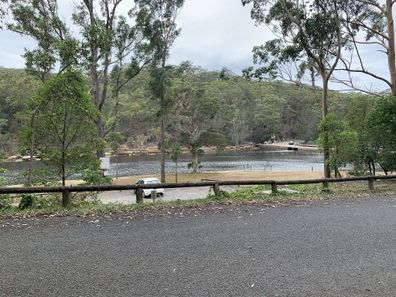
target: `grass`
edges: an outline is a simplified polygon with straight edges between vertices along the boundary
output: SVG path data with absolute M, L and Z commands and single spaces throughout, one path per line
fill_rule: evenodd
M 153 203 L 145 203 L 140 205 L 134 204 L 127 205 L 117 204 L 104 204 L 96 200 L 89 202 L 84 201 L 83 197 L 76 197 L 73 201 L 73 207 L 69 209 L 65 209 L 60 206 L 59 200 L 59 196 L 55 195 L 51 197 L 46 196 L 38 199 L 46 199 L 46 203 L 35 203 L 33 207 L 22 210 L 17 207 L 13 206 L 0 209 L 0 219 L 13 218 L 19 218 L 43 216 L 77 216 L 100 215 L 108 215 L 118 213 L 163 212 L 184 210 L 188 208 L 193 209 L 213 205 L 226 205 L 230 204 L 243 205 L 251 205 L 251 204 L 276 206 L 298 201 L 314 201 L 365 198 L 380 196 L 394 195 L 396 191 L 396 183 L 391 181 L 376 182 L 374 191 L 368 191 L 367 183 L 363 182 L 355 182 L 336 184 L 330 184 L 330 191 L 323 191 L 322 185 L 300 185 L 280 187 L 277 193 L 271 193 L 269 186 L 242 187 L 230 193 L 224 192 L 218 197 L 210 194 L 206 199 L 188 200 L 167 202 L 159 200 Z M 4 198 L 0 201 L 5 201 L 12 198 Z

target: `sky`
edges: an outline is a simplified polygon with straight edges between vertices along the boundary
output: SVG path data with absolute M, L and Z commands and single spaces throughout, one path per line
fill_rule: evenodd
M 182 29 L 182 33 L 173 46 L 169 62 L 177 64 L 183 61 L 189 60 L 198 65 L 209 70 L 220 69 L 225 66 L 237 73 L 251 64 L 252 56 L 251 52 L 253 47 L 271 38 L 270 32 L 264 27 L 256 27 L 250 17 L 250 9 L 242 6 L 240 0 L 187 0 L 179 16 L 178 23 Z M 34 42 L 30 39 L 8 31 L 1 31 L 0 36 L 0 67 L 24 68 L 24 60 L 21 56 L 24 52 L 24 48 L 34 48 Z M 71 6 L 72 0 L 60 0 L 59 4 L 62 18 L 67 19 L 72 10 Z M 127 9 L 126 3 L 133 0 L 127 0 L 122 8 Z
M 236 74 L 241 74 L 241 70 L 252 65 L 252 50 L 255 45 L 260 45 L 275 37 L 265 26 L 256 27 L 250 16 L 250 7 L 243 7 L 240 0 L 187 0 L 178 18 L 178 23 L 182 30 L 182 34 L 176 41 L 171 51 L 169 63 L 176 64 L 188 60 L 194 64 L 208 70 L 218 70 L 226 66 Z M 23 52 L 25 48 L 32 49 L 35 45 L 32 39 L 4 30 L 0 34 L 0 66 L 12 68 L 24 68 Z M 368 49 L 364 51 L 368 62 L 368 68 L 380 74 L 387 75 L 385 56 L 372 49 Z M 59 0 L 60 14 L 66 20 L 70 19 L 73 0 Z M 355 76 L 356 81 L 361 85 L 378 89 L 386 88 L 382 85 L 364 76 Z M 121 9 L 127 10 L 127 7 L 132 0 L 125 0 Z

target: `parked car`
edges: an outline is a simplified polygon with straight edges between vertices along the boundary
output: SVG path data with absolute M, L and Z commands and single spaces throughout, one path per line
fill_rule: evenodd
M 135 183 L 138 185 L 146 185 L 155 184 L 159 184 L 162 182 L 156 178 L 144 178 Z M 164 194 L 164 188 L 158 188 L 156 189 L 143 189 L 143 193 L 144 197 L 151 197 L 151 192 L 154 190 L 157 192 L 157 196 L 163 196 Z M 136 194 L 136 191 L 135 192 Z

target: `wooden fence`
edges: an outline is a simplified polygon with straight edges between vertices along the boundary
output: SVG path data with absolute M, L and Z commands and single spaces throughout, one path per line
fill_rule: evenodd
M 143 189 L 174 188 L 208 187 L 212 187 L 216 196 L 221 195 L 221 186 L 242 186 L 265 185 L 270 185 L 273 193 L 278 192 L 278 186 L 291 185 L 318 184 L 323 184 L 324 189 L 327 189 L 330 183 L 336 183 L 362 181 L 367 181 L 369 190 L 374 190 L 374 184 L 375 180 L 387 180 L 396 179 L 396 175 L 392 175 L 390 176 L 379 176 L 353 177 L 333 179 L 320 179 L 298 180 L 286 180 L 282 181 L 268 180 L 225 181 L 207 181 L 195 183 L 180 183 L 158 184 L 139 185 L 135 184 L 131 185 L 105 185 L 89 186 L 45 187 L 0 187 L 0 194 L 17 194 L 40 193 L 62 193 L 62 204 L 66 207 L 70 206 L 71 202 L 70 193 L 93 192 L 118 191 L 131 190 L 136 191 L 136 203 L 143 203 Z

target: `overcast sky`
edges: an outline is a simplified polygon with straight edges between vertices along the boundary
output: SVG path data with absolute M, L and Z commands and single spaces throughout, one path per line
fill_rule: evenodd
M 182 35 L 178 38 L 171 51 L 170 63 L 177 64 L 188 59 L 195 64 L 209 70 L 218 70 L 225 66 L 237 74 L 240 74 L 242 69 L 252 65 L 252 47 L 262 44 L 273 37 L 270 31 L 263 26 L 256 27 L 250 17 L 250 7 L 243 7 L 240 0 L 187 0 L 179 17 L 178 22 L 182 29 Z M 24 68 L 24 60 L 21 56 L 24 52 L 24 48 L 34 48 L 34 43 L 30 39 L 8 31 L 0 31 L 0 66 L 14 68 Z M 386 57 L 373 50 L 367 50 L 366 55 L 369 59 L 369 67 L 379 73 L 383 73 L 386 77 Z M 73 0 L 59 0 L 61 15 L 69 23 Z M 372 86 L 378 89 L 385 87 L 366 77 L 356 77 L 365 86 Z M 132 0 L 126 0 L 123 5 L 126 10 Z

